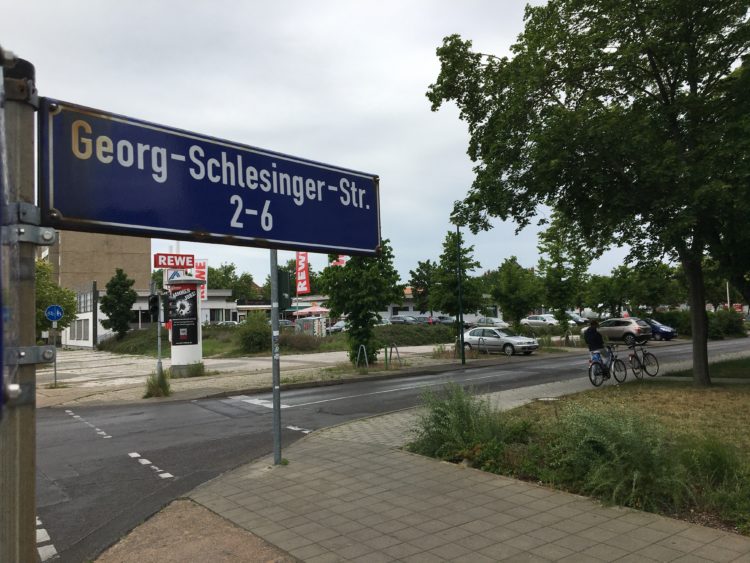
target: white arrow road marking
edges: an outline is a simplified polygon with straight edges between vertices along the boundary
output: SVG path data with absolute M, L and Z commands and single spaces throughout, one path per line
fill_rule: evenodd
M 273 408 L 273 402 L 269 400 L 259 399 L 252 398 L 254 399 L 242 399 L 242 401 L 251 404 L 268 408 Z M 282 409 L 291 407 L 289 405 L 280 404 L 280 408 Z

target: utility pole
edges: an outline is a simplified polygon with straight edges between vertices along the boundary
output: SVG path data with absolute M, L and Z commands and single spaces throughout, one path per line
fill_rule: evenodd
M 34 115 L 37 103 L 34 66 L 27 61 L 15 58 L 0 48 L 0 63 L 4 67 L 3 80 L 5 99 L 3 111 L 7 148 L 8 207 L 3 222 L 3 244 L 11 244 L 13 257 L 2 268 L 16 269 L 18 275 L 14 280 L 16 302 L 4 304 L 12 310 L 10 321 L 4 330 L 11 328 L 16 331 L 17 339 L 12 348 L 5 350 L 5 359 L 13 370 L 14 376 L 12 382 L 4 382 L 8 399 L 3 408 L 3 418 L 0 424 L 0 561 L 15 562 L 36 561 L 35 434 L 36 357 L 42 348 L 35 348 L 35 265 L 36 243 L 32 238 L 42 232 L 33 226 L 38 223 L 38 211 L 35 218 L 34 153 Z M 55 355 L 46 350 L 45 355 Z
M 458 290 L 458 315 L 459 341 L 462 365 L 466 364 L 463 332 L 464 331 L 462 293 L 462 281 L 461 258 L 461 237 L 458 223 L 456 224 L 457 244 L 457 268 Z
M 281 407 L 280 398 L 280 362 L 279 339 L 279 297 L 278 276 L 277 249 L 270 249 L 271 313 L 272 343 L 272 369 L 273 435 L 274 465 L 281 465 L 281 424 L 280 411 Z

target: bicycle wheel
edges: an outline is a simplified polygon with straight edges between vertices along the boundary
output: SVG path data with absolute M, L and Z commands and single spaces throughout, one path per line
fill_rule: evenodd
M 589 368 L 589 378 L 592 384 L 596 387 L 600 386 L 604 380 L 604 370 L 603 365 L 599 362 L 592 362 Z
M 648 375 L 653 377 L 657 375 L 659 370 L 659 364 L 658 360 L 655 355 L 649 352 L 645 352 L 643 356 L 643 366 L 644 370 Z
M 637 355 L 633 354 L 630 358 L 630 363 L 634 376 L 638 379 L 642 379 L 643 375 L 642 374 L 643 369 L 643 365 L 640 359 Z
M 614 377 L 617 382 L 621 383 L 625 381 L 627 374 L 627 369 L 623 361 L 619 359 L 616 359 L 612 367 Z

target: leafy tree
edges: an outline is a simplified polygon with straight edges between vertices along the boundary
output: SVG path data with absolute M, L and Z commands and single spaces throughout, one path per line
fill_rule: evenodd
M 231 263 L 223 263 L 217 268 L 209 266 L 207 274 L 210 287 L 232 290 L 232 299 L 239 301 L 246 301 L 256 299 L 259 297 L 258 291 L 254 282 L 252 275 L 246 272 L 238 275 L 236 269 L 236 265 Z
M 162 288 L 164 281 L 164 269 L 155 269 L 151 274 L 151 279 L 156 285 L 157 289 Z
M 623 265 L 613 269 L 611 276 L 605 276 L 595 275 L 591 276 L 586 285 L 585 294 L 585 304 L 593 310 L 600 314 L 607 313 L 612 316 L 621 317 L 630 293 L 630 268 Z
M 428 311 L 432 314 L 432 310 L 430 302 L 430 297 L 433 285 L 433 279 L 435 270 L 437 265 L 429 259 L 423 262 L 418 262 L 416 270 L 410 270 L 410 276 L 409 284 L 411 287 L 415 305 L 421 313 Z
M 542 304 L 543 289 L 537 277 L 532 269 L 522 267 L 515 256 L 511 256 L 502 263 L 498 271 L 498 282 L 492 291 L 492 296 L 500 307 L 505 317 L 517 323 L 531 311 Z
M 106 293 L 100 299 L 100 310 L 109 318 L 102 320 L 102 326 L 115 332 L 117 339 L 122 339 L 129 330 L 132 313 L 132 308 L 137 298 L 137 293 L 132 288 L 136 280 L 128 278 L 123 269 L 117 268 L 115 274 L 106 285 Z
M 399 275 L 393 265 L 394 256 L 388 239 L 383 239 L 379 255 L 372 257 L 352 256 L 344 266 L 328 266 L 321 273 L 319 279 L 319 290 L 329 296 L 327 304 L 333 317 L 346 315 L 349 325 L 347 336 L 350 348 L 349 356 L 352 363 L 356 362 L 360 345 L 364 345 L 367 352 L 368 362 L 374 362 L 377 357 L 377 344 L 374 337 L 374 326 L 377 319 L 377 312 L 386 309 L 389 304 L 402 302 L 404 285 L 399 283 Z
M 56 323 L 59 330 L 66 328 L 76 319 L 77 305 L 76 293 L 60 286 L 52 280 L 52 267 L 47 261 L 37 260 L 35 265 L 36 277 L 36 333 L 40 334 L 43 330 L 48 330 L 52 325 L 45 315 L 46 308 L 51 305 L 60 305 L 63 309 L 63 317 Z
M 539 235 L 538 249 L 541 255 L 538 265 L 539 275 L 545 290 L 545 305 L 553 310 L 561 326 L 567 326 L 568 322 L 566 310 L 581 303 L 588 267 L 590 263 L 589 253 L 577 235 L 570 227 L 562 216 L 555 214 L 549 227 Z
M 668 265 L 660 262 L 651 262 L 644 264 L 640 264 L 631 270 L 631 279 L 629 285 L 629 299 L 631 309 L 635 311 L 641 310 L 655 312 L 660 305 L 674 305 L 684 302 L 684 295 L 676 281 L 674 269 Z
M 454 219 L 478 229 L 489 228 L 489 217 L 513 218 L 522 228 L 532 220 L 540 203 L 555 208 L 569 220 L 591 247 L 601 249 L 614 242 L 645 241 L 638 253 L 678 259 L 687 274 L 693 338 L 693 374 L 696 385 L 710 386 L 707 355 L 707 324 L 702 265 L 707 247 L 717 254 L 728 248 L 722 236 L 740 229 L 718 222 L 723 211 L 716 203 L 728 201 L 727 182 L 741 178 L 748 164 L 729 166 L 713 152 L 731 134 L 726 116 L 738 103 L 730 93 L 747 97 L 747 90 L 732 90 L 731 72 L 750 48 L 747 0 L 713 0 L 709 3 L 680 0 L 551 0 L 545 5 L 526 8 L 525 29 L 512 49 L 513 58 L 500 58 L 473 52 L 470 43 L 453 34 L 438 49 L 442 72 L 427 93 L 435 110 L 445 101 L 456 101 L 470 132 L 469 154 L 476 163 L 476 178 L 467 197 L 454 210 Z M 745 105 L 735 115 L 747 123 Z M 741 158 L 744 153 L 730 152 L 730 157 Z
M 443 252 L 435 269 L 433 277 L 434 282 L 430 297 L 431 303 L 431 310 L 438 310 L 453 316 L 457 316 L 459 311 L 458 268 L 458 259 L 460 255 L 462 308 L 465 313 L 472 313 L 481 309 L 484 305 L 484 300 L 481 280 L 467 275 L 482 266 L 473 257 L 474 246 L 465 246 L 462 234 L 448 231 L 443 244 Z
M 747 220 L 750 215 L 750 161 L 747 157 L 750 151 L 750 59 L 746 58 L 743 62 L 721 86 L 716 98 L 719 109 L 717 113 L 718 131 L 724 130 L 724 137 L 716 140 L 708 157 L 713 159 L 711 168 L 715 171 L 715 217 L 709 226 L 708 247 L 711 257 L 717 261 L 720 275 L 739 291 L 743 298 L 734 300 L 750 303 L 750 231 L 747 227 Z

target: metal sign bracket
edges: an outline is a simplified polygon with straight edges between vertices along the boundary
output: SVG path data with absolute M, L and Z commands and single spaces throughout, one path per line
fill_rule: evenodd
M 57 239 L 57 232 L 52 228 L 39 226 L 41 219 L 41 209 L 33 204 L 22 202 L 14 202 L 7 205 L 4 211 L 2 240 L 7 244 L 22 243 L 30 243 L 39 246 L 49 246 L 54 245 Z

